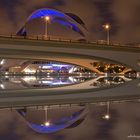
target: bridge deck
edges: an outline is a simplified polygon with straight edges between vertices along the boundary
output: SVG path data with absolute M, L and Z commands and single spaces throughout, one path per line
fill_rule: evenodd
M 21 36 L 13 36 L 7 35 L 9 36 L 0 36 L 0 44 L 5 44 L 16 45 L 20 44 L 19 45 L 38 46 L 48 46 L 48 45 L 52 47 L 62 47 L 66 48 L 69 47 L 73 48 L 88 49 L 106 50 L 120 51 L 135 52 L 140 52 L 140 47 L 128 46 L 129 45 L 113 44 L 108 45 L 106 44 L 100 44 L 97 42 L 91 42 L 87 41 L 83 42 L 75 40 L 69 40 L 58 38 L 39 38 L 36 36 L 29 36 L 25 37 Z

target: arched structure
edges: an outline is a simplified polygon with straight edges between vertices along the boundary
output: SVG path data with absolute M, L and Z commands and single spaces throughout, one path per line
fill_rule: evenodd
M 17 111 L 27 122 L 27 123 L 31 129 L 32 128 L 35 132 L 42 133 L 53 133 L 61 130 L 67 128 L 72 128 L 77 126 L 82 123 L 85 118 L 85 117 L 87 113 L 85 110 L 85 107 L 80 106 L 76 106 L 74 107 L 57 107 L 47 108 L 47 110 L 43 109 L 44 110 L 39 109 L 41 110 L 34 109 L 30 110 L 26 109 L 17 109 Z M 46 110 L 47 112 L 47 119 L 51 121 L 49 121 L 49 125 L 45 125 L 46 122 L 43 121 L 43 115 L 42 110 L 44 113 L 44 117 L 46 117 Z M 34 113 L 35 113 L 37 117 L 35 120 Z M 32 116 L 31 114 L 30 112 L 32 112 Z
M 86 29 L 87 29 L 84 22 L 83 22 L 81 18 L 76 15 L 72 13 L 64 13 L 73 19 L 78 23 L 84 27 Z
M 17 35 L 26 35 L 26 24 L 30 21 L 35 20 L 33 19 L 44 18 L 47 16 L 49 16 L 51 19 L 52 24 L 54 22 L 55 22 L 70 28 L 74 31 L 78 33 L 82 36 L 84 37 L 85 35 L 83 31 L 82 32 L 82 28 L 85 28 L 86 29 L 84 22 L 80 19 L 77 15 L 70 13 L 65 14 L 57 10 L 46 8 L 44 9 L 40 9 L 32 13 L 28 18 L 25 23 L 22 27 L 17 33 Z

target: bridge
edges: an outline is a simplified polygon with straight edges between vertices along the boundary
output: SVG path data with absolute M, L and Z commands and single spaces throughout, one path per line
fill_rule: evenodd
M 140 48 L 133 47 L 127 46 L 109 45 L 92 43 L 88 42 L 83 42 L 83 43 L 75 41 L 69 40 L 45 40 L 30 38 L 25 39 L 21 37 L 16 36 L 14 37 L 0 37 L 0 57 L 3 58 L 24 59 L 43 60 L 52 60 L 70 63 L 79 65 L 84 66 L 93 70 L 90 66 L 93 59 L 101 60 L 105 60 L 108 62 L 112 62 L 125 65 L 130 67 L 137 71 L 140 71 L 140 65 L 139 67 L 140 59 Z M 119 86 L 108 88 L 104 88 L 100 90 L 96 90 L 91 88 L 87 89 L 82 89 L 60 88 L 59 90 L 54 88 L 52 89 L 34 89 L 12 90 L 6 90 L 0 91 L 0 107 L 10 107 L 19 106 L 40 105 L 44 104 L 49 105 L 54 104 L 77 103 L 87 103 L 91 102 L 112 100 L 129 99 L 138 99 L 140 96 L 139 90 L 140 88 L 140 82 L 138 78 L 137 80 L 133 80 Z
M 136 79 L 125 83 L 124 84 L 111 87 L 103 88 L 99 89 L 95 89 L 95 87 L 85 88 L 81 89 L 75 88 L 71 88 L 67 87 L 58 89 L 59 88 L 41 89 L 30 89 L 12 90 L 8 90 L 0 91 L 0 108 L 1 108 L 22 107 L 40 105 L 52 105 L 71 104 L 77 104 L 94 103 L 99 102 L 116 101 L 127 100 L 140 99 L 140 79 Z
M 40 60 L 47 60 L 64 62 L 77 65 L 83 66 L 88 68 L 98 73 L 100 72 L 91 65 L 93 61 L 97 60 L 101 60 L 114 63 L 121 64 L 128 67 L 128 68 L 132 68 L 133 70 L 140 71 L 140 48 L 136 47 L 129 46 L 111 45 L 100 44 L 89 42 L 80 42 L 71 40 L 53 39 L 43 40 L 37 37 L 26 37 L 26 38 L 18 36 L 12 36 L 2 37 L 1 35 L 0 40 L 0 57 L 3 58 L 25 59 Z

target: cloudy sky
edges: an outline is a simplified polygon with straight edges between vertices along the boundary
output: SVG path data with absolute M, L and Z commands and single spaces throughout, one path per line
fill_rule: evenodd
M 0 25 L 0 32 L 1 34 L 10 33 L 16 33 L 17 31 L 23 24 L 26 19 L 31 13 L 39 8 L 46 8 L 44 7 L 54 8 L 60 10 L 64 12 L 70 12 L 74 13 L 78 15 L 82 18 L 86 25 L 89 30 L 90 35 L 93 40 L 97 40 L 95 39 L 101 40 L 105 38 L 105 32 L 102 28 L 103 23 L 110 23 L 112 27 L 111 28 L 111 40 L 115 42 L 129 43 L 132 42 L 140 42 L 140 19 L 139 15 L 140 11 L 140 0 L 27 0 L 0 0 L 0 18 L 1 16 Z

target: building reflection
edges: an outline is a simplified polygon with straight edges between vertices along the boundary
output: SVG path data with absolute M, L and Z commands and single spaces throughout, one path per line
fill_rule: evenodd
M 86 116 L 88 111 L 87 110 L 86 106 L 75 105 L 69 106 L 70 105 L 65 105 L 61 106 L 57 105 L 55 106 L 50 106 L 48 107 L 46 106 L 38 108 L 31 108 L 17 109 L 17 111 L 26 121 L 29 127 L 33 129 L 35 132 L 42 133 L 52 133 L 68 128 L 73 128 L 81 124 L 84 120 Z
M 92 78 L 90 77 L 68 76 L 58 76 L 56 77 L 52 76 L 44 77 L 28 76 L 21 77 L 19 76 L 10 76 L 8 77 L 1 77 L 0 80 L 0 88 L 3 89 L 16 89 L 33 88 L 37 88 L 42 87 L 46 88 L 57 87 L 66 86 L 76 84 L 82 83 Z
M 83 88 L 85 87 L 86 89 L 91 88 L 99 88 L 112 86 L 122 84 L 131 80 L 133 79 L 123 76 L 116 76 L 112 77 L 100 76 L 68 76 L 64 75 L 66 76 L 45 76 L 47 77 L 41 76 L 22 76 L 24 77 L 18 76 L 4 76 L 0 78 L 0 89 L 4 90 L 5 89 L 17 89 L 34 88 L 54 88 L 65 87 L 72 86 L 70 87 L 76 88 L 77 83 L 78 84 L 82 85 L 82 89 Z M 75 84 L 75 87 L 74 86 Z M 77 87 L 78 89 L 78 86 Z

